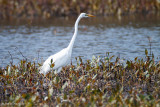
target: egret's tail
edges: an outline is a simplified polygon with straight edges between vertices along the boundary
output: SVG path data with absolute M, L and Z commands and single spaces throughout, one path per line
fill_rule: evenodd
M 39 73 L 43 73 L 42 67 L 41 65 L 38 69 Z

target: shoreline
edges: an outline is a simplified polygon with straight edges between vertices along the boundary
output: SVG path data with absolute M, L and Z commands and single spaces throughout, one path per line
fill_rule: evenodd
M 0 15 L 0 19 L 4 19 L 21 18 L 32 18 L 41 17 L 45 19 L 46 19 L 57 16 L 76 16 L 82 12 L 91 13 L 98 16 L 118 15 L 121 16 L 121 15 L 140 14 L 160 14 L 160 4 L 159 0 L 154 0 L 150 1 L 146 0 L 141 1 L 137 0 L 131 1 L 113 0 L 103 1 L 92 1 L 94 0 L 86 1 L 87 0 L 78 1 L 74 0 L 70 1 L 64 1 L 56 0 L 58 1 L 44 0 L 37 0 L 39 1 L 32 0 L 34 1 L 28 0 L 22 0 L 24 1 L 15 0 L 10 2 L 10 0 L 2 0 L 0 3 L 0 11 L 1 9 Z

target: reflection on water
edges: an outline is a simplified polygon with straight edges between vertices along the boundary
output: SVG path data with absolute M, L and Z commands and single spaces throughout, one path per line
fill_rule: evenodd
M 83 56 L 82 59 L 91 59 L 93 55 L 105 56 L 106 52 L 110 52 L 110 55 L 114 55 L 128 60 L 132 60 L 136 57 L 144 57 L 144 52 L 145 48 L 149 49 L 149 44 L 148 37 L 152 38 L 151 39 L 152 45 L 152 51 L 157 59 L 160 55 L 160 19 L 158 19 L 158 16 L 127 16 L 123 17 L 98 17 L 90 19 L 81 19 L 79 26 L 79 31 L 74 45 L 72 57 L 72 61 L 75 62 L 75 57 L 79 56 Z M 22 59 L 26 58 L 30 61 L 37 60 L 41 63 L 41 59 L 46 59 L 47 57 L 68 46 L 69 43 L 74 31 L 73 26 L 76 18 L 67 19 L 63 18 L 53 18 L 55 19 L 45 21 L 43 20 L 34 20 L 33 23 L 29 24 L 28 25 L 29 21 L 20 21 L 22 22 L 14 21 L 1 21 L 0 24 L 0 67 L 7 65 L 13 58 L 13 63 L 16 64 Z

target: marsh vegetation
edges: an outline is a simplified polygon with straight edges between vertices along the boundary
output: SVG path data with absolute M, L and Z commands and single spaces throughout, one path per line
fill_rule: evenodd
M 117 57 L 115 61 L 111 61 L 114 56 L 110 56 L 109 54 L 103 58 L 93 56 L 91 60 L 87 60 L 84 63 L 80 57 L 76 58 L 77 64 L 64 67 L 59 74 L 55 74 L 51 72 L 46 75 L 47 79 L 41 74 L 39 74 L 37 63 L 33 62 L 33 63 L 22 60 L 20 64 L 16 65 L 9 65 L 5 68 L 0 70 L 0 99 L 1 105 L 5 106 L 9 105 L 32 106 L 41 106 L 48 105 L 56 106 L 54 105 L 65 106 L 136 106 L 155 106 L 153 107 L 159 106 L 160 102 L 160 63 L 154 60 L 154 55 L 150 56 L 147 50 L 145 52 L 145 58 L 143 59 L 136 57 L 134 61 L 126 61 L 125 63 L 121 63 L 121 59 Z

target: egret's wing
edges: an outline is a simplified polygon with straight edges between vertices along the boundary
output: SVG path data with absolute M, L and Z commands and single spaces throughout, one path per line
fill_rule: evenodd
M 55 64 L 54 68 L 57 69 L 58 68 L 66 65 L 70 58 L 70 56 L 69 56 L 67 48 L 66 48 L 62 50 L 51 57 L 52 60 L 53 58 L 53 61 Z
M 55 54 L 51 56 L 44 62 L 42 67 L 40 73 L 46 73 L 50 71 L 51 69 L 50 64 L 51 66 L 51 59 L 53 64 L 54 63 L 55 64 L 53 68 L 54 69 L 58 69 L 60 67 L 65 66 L 70 58 L 70 56 L 69 56 L 67 48 L 64 49 Z

